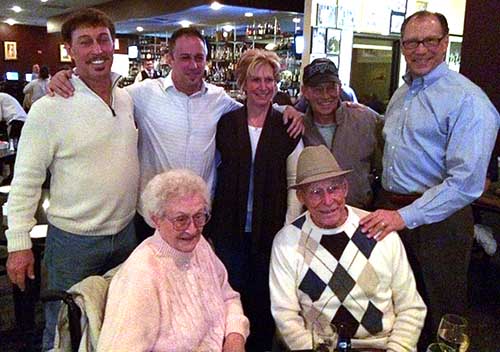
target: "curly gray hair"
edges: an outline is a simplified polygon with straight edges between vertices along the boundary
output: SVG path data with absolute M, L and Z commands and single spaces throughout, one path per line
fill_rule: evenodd
M 150 220 L 153 215 L 161 219 L 165 217 L 165 209 L 168 203 L 173 199 L 187 196 L 195 194 L 200 195 L 205 201 L 208 210 L 210 210 L 210 198 L 208 188 L 206 182 L 199 176 L 192 171 L 187 169 L 173 169 L 157 175 L 150 180 L 141 196 L 146 212 L 145 216 Z

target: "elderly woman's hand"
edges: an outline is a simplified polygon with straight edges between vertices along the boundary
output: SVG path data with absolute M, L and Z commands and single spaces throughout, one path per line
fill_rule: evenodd
M 241 334 L 237 333 L 230 333 L 225 339 L 223 347 L 223 352 L 244 352 L 245 350 L 245 340 L 243 336 Z

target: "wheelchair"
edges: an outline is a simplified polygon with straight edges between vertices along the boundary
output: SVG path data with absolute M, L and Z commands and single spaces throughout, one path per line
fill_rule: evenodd
M 56 301 L 62 300 L 62 304 L 59 313 L 54 344 L 54 351 L 59 351 L 63 352 L 70 351 L 74 352 L 83 351 L 91 352 L 96 350 L 98 340 L 103 323 L 108 289 L 112 278 L 121 266 L 117 266 L 101 276 L 90 276 L 79 282 L 66 291 L 50 290 L 46 290 L 41 293 L 40 298 L 43 302 Z

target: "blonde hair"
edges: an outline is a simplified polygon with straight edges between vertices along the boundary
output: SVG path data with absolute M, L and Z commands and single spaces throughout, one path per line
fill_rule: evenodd
M 280 63 L 280 59 L 276 53 L 260 49 L 251 49 L 244 52 L 239 61 L 237 65 L 235 72 L 237 80 L 237 85 L 241 90 L 244 86 L 248 76 L 254 73 L 258 67 L 266 64 L 270 65 L 273 70 L 273 74 L 277 82 L 278 76 L 281 70 Z
M 165 217 L 165 208 L 170 201 L 177 198 L 193 195 L 200 195 L 204 200 L 206 204 L 207 210 L 210 210 L 210 200 L 208 188 L 206 182 L 199 176 L 192 171 L 187 169 L 173 169 L 157 175 L 151 180 L 150 180 L 141 196 L 146 212 L 144 215 L 151 219 L 152 215 L 161 219 Z

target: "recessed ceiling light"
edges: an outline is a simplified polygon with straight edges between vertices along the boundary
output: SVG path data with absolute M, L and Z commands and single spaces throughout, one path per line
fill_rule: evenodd
M 137 26 L 136 29 L 139 33 L 140 32 L 144 31 L 144 28 L 140 26 Z
M 247 12 L 243 15 L 246 17 L 253 17 L 253 13 L 251 12 Z
M 4 22 L 12 26 L 13 25 L 19 22 L 17 22 L 17 21 L 11 18 L 9 18 L 4 21 Z
M 14 6 L 11 8 L 12 10 L 13 11 L 17 13 L 18 13 L 22 11 L 22 8 L 21 7 L 16 5 L 17 6 Z
M 212 10 L 216 10 L 216 11 L 221 9 L 223 6 L 223 5 L 216 1 L 215 1 L 211 3 L 210 7 Z
M 295 23 L 300 23 L 301 21 L 301 19 L 297 17 L 296 17 L 291 20 Z
M 179 23 L 183 28 L 187 28 L 188 27 L 192 24 L 191 22 L 187 20 L 182 20 L 184 21 L 180 21 Z

